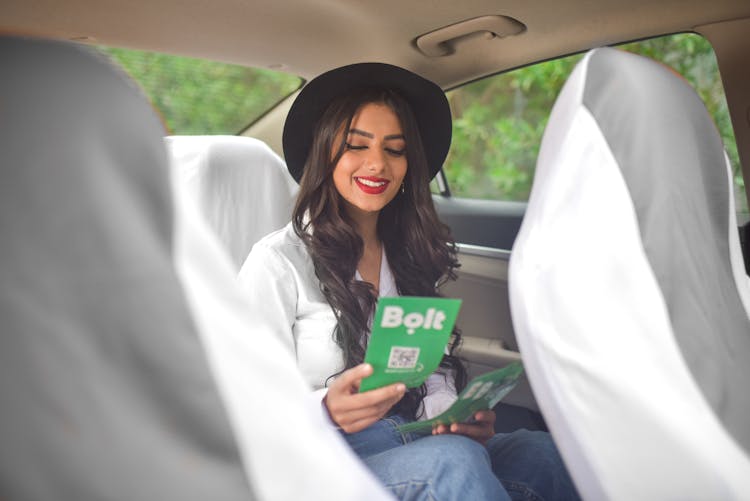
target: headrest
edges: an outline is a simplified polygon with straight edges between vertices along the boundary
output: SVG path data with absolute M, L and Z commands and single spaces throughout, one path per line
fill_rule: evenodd
M 10 499 L 193 498 L 246 498 L 250 492 L 231 429 L 171 261 L 173 231 L 172 202 L 162 126 L 137 87 L 99 54 L 75 45 L 28 39 L 0 38 L 0 110 L 0 152 L 3 180 L 0 184 L 0 316 L 4 320 L 0 353 L 0 392 L 3 401 L 0 461 L 1 497 Z
M 742 269 L 729 166 L 718 132 L 699 97 L 687 82 L 662 65 L 645 58 L 613 49 L 598 49 L 587 54 L 573 72 L 557 100 L 544 135 L 526 215 L 511 257 L 510 286 L 514 326 L 535 394 L 581 493 L 591 498 L 678 497 L 704 498 L 746 495 L 750 486 L 750 393 L 744 388 L 750 377 L 750 285 Z
M 290 221 L 295 198 L 298 187 L 287 171 L 283 160 L 264 143 L 254 138 L 233 136 L 173 136 L 165 138 L 172 155 L 178 176 L 186 183 L 189 191 L 197 202 L 210 225 L 229 252 L 237 271 L 245 259 L 253 244 L 265 235 L 282 227 Z

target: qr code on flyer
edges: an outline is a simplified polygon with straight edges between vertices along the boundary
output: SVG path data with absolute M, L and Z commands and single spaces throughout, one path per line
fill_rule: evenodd
M 392 346 L 388 362 L 388 369 L 412 369 L 416 367 L 420 351 L 420 348 L 416 347 L 408 347 Z

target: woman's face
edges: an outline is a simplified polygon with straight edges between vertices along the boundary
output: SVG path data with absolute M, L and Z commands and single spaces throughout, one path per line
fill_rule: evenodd
M 347 209 L 354 218 L 379 213 L 398 193 L 407 171 L 406 143 L 400 121 L 390 107 L 382 104 L 371 103 L 364 105 L 355 113 L 347 137 L 344 151 L 333 171 L 333 182 L 338 192 L 345 200 Z

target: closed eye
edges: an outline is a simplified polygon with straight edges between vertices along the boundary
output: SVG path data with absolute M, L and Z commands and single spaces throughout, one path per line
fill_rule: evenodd
M 367 148 L 367 146 L 365 145 L 354 145 L 352 144 L 347 142 L 346 145 L 346 149 L 351 150 L 363 150 Z
M 406 148 L 398 149 L 386 148 L 386 152 L 387 152 L 391 155 L 396 157 L 400 157 L 404 155 L 406 151 Z

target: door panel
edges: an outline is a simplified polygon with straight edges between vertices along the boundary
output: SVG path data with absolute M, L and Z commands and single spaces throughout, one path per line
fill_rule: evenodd
M 448 297 L 455 297 L 464 299 L 457 323 L 462 332 L 462 343 L 456 354 L 464 361 L 470 378 L 500 367 L 521 359 L 512 326 L 508 295 L 508 262 L 510 255 L 509 251 L 471 245 L 461 244 L 459 248 L 459 259 L 461 266 L 457 273 L 457 280 L 445 284 L 441 292 Z M 516 388 L 502 400 L 504 404 L 526 408 L 535 412 L 539 410 L 525 375 Z
M 455 240 L 459 243 L 475 245 L 497 249 L 510 250 L 520 227 L 526 206 L 525 202 L 482 200 L 434 195 L 433 199 L 438 213 L 442 221 L 450 226 Z

